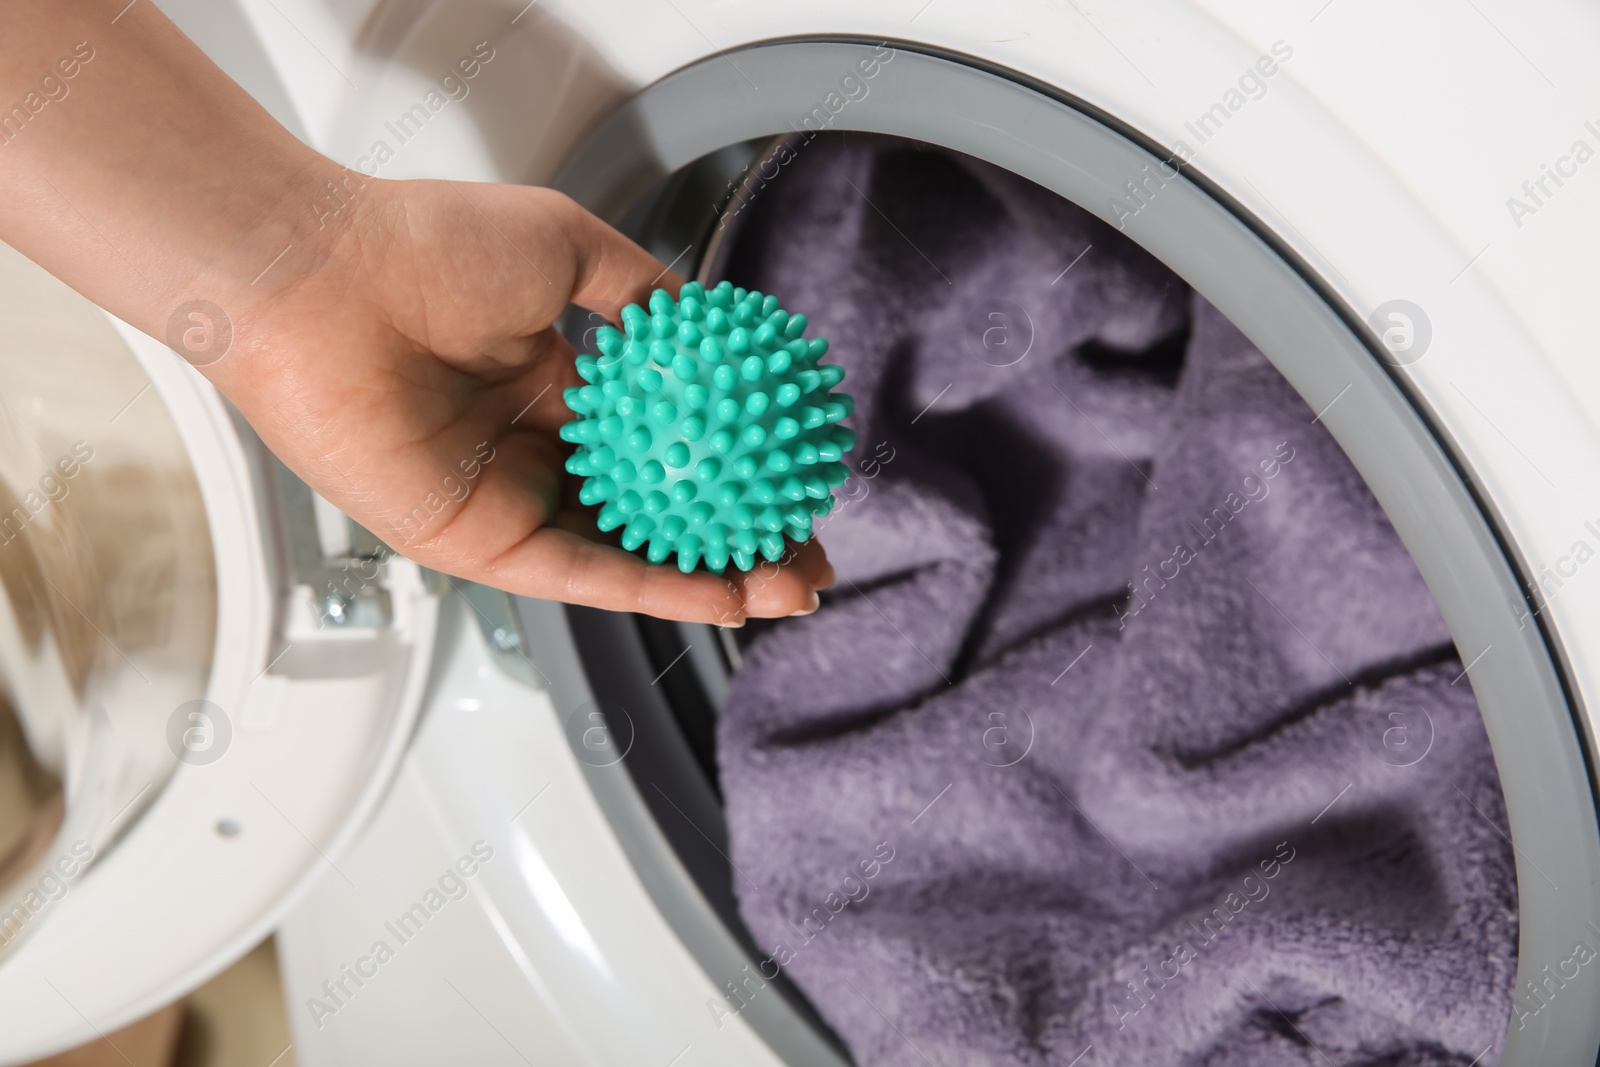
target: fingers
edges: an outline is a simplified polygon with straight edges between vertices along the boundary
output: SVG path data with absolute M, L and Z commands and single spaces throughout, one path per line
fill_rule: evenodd
M 473 577 L 518 594 L 617 611 L 642 613 L 664 618 L 718 625 L 742 626 L 748 613 L 732 585 L 726 580 L 704 572 L 685 574 L 675 568 L 653 565 L 636 555 L 589 540 L 568 530 L 550 526 L 540 528 L 496 562 L 492 574 Z
M 730 570 L 723 578 L 701 571 L 685 574 L 673 566 L 652 564 L 637 555 L 594 540 L 594 531 L 575 528 L 589 524 L 585 515 L 576 524 L 558 520 L 535 531 L 514 548 L 500 556 L 487 573 L 464 575 L 519 594 L 617 611 L 641 613 L 663 618 L 728 626 L 742 626 L 747 618 L 777 618 L 814 612 L 819 604 L 816 590 L 832 584 L 832 568 L 815 540 L 801 546 L 785 564 L 762 564 L 746 574 Z
M 571 302 L 601 314 L 612 323 L 619 322 L 622 308 L 630 302 L 646 306 L 651 292 L 659 287 L 676 294 L 685 280 L 621 233 L 574 203 L 566 224 L 568 237 L 575 254 L 577 268 Z
M 776 618 L 814 612 L 820 603 L 817 591 L 832 584 L 833 572 L 819 543 L 813 539 L 800 546 L 791 546 L 782 565 L 765 562 L 759 563 L 749 572 L 729 572 L 728 576 L 750 618 Z
M 820 542 L 814 537 L 797 547 L 795 565 L 799 566 L 814 589 L 823 590 L 831 587 L 835 582 L 835 572 Z

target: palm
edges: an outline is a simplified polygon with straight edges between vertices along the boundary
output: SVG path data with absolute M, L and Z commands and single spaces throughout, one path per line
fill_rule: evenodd
M 262 315 L 241 324 L 239 345 L 212 374 L 279 456 L 324 496 L 410 559 L 446 572 L 528 595 L 701 621 L 741 623 L 744 616 L 784 615 L 810 607 L 828 569 L 819 547 L 808 544 L 788 566 L 725 579 L 654 566 L 601 541 L 562 464 L 567 451 L 555 432 L 570 416 L 562 401 L 562 389 L 578 383 L 572 351 L 551 324 L 571 299 L 615 321 L 624 303 L 645 299 L 654 280 L 675 289 L 680 282 L 652 258 L 555 194 L 527 187 L 409 182 L 377 184 L 333 256 Z

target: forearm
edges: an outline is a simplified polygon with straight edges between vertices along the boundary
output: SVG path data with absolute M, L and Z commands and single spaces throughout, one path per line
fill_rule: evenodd
M 156 338 L 167 339 L 169 317 L 188 301 L 212 301 L 237 319 L 312 271 L 332 247 L 341 219 L 320 217 L 311 206 L 326 196 L 326 182 L 343 180 L 343 170 L 298 141 L 186 39 L 148 0 L 9 0 L 0 11 L 0 237 L 97 303 Z

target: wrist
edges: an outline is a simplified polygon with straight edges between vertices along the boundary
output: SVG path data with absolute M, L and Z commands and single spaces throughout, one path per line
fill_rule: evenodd
M 335 288 L 347 295 L 359 263 L 361 220 L 370 214 L 389 183 L 355 172 L 307 148 L 301 158 L 276 168 L 276 177 L 257 182 L 242 204 L 237 200 L 226 207 L 223 227 L 231 226 L 238 235 L 215 254 L 196 263 L 166 292 L 157 310 L 161 318 L 152 332 L 224 389 L 260 370 L 266 360 L 252 357 L 287 320 L 330 310 Z

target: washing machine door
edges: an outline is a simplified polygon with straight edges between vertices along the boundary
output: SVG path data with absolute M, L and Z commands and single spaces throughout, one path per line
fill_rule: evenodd
M 931 42 L 813 36 L 753 43 L 679 68 L 630 98 L 571 155 L 555 183 L 597 213 L 630 229 L 663 203 L 682 204 L 677 230 L 660 227 L 653 249 L 720 277 L 719 249 L 747 206 L 783 187 L 783 169 L 820 136 L 909 138 L 998 166 L 1091 212 L 1156 256 L 1239 328 L 1300 394 L 1367 484 L 1422 573 L 1462 657 L 1493 750 L 1518 868 L 1518 996 L 1531 996 L 1550 960 L 1570 957 L 1574 933 L 1599 920 L 1600 839 L 1588 755 L 1594 740 L 1591 629 L 1576 622 L 1595 602 L 1575 577 L 1586 516 L 1565 487 L 1583 478 L 1573 463 L 1598 445 L 1581 409 L 1594 398 L 1553 381 L 1563 353 L 1522 334 L 1506 309 L 1506 293 L 1467 272 L 1469 253 L 1434 286 L 1421 260 L 1446 253 L 1408 232 L 1411 272 L 1396 283 L 1383 227 L 1424 217 L 1404 183 L 1372 181 L 1368 206 L 1383 222 L 1364 229 L 1372 241 L 1330 262 L 1250 184 L 1277 166 L 1266 148 L 1237 158 L 1159 142 L 1123 120 L 1069 90 L 1071 72 L 1032 77 Z M 1593 1062 L 1599 1034 L 1590 984 L 1563 1000 L 1519 1001 L 1505 1037 L 1501 1064 Z M 1314 203 L 1338 203 L 1328 171 L 1365 165 L 1366 153 L 1349 144 L 1318 173 L 1297 174 L 1296 191 Z M 885 209 L 869 193 L 854 190 L 874 213 Z M 1301 210 L 1302 227 L 1332 214 Z M 1571 456 L 1552 455 L 1540 442 L 1559 443 Z
M 273 460 L 209 384 L 170 350 L 108 316 L 16 252 L 0 245 L 0 1062 L 19 1062 L 96 1038 L 187 992 L 258 942 L 298 891 L 319 878 L 342 879 L 340 852 L 380 796 L 407 740 L 432 653 L 437 584 L 352 525 Z M 180 325 L 211 341 L 226 335 L 201 310 Z

